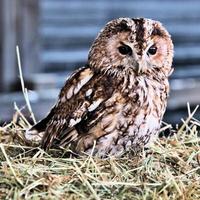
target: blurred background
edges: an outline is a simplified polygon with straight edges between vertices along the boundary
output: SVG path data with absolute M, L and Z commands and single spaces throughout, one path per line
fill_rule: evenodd
M 187 116 L 187 108 L 186 103 L 190 101 L 191 109 L 200 103 L 200 0 L 167 0 L 163 1 L 157 0 L 95 0 L 0 0 L 0 23 L 1 27 L 0 42 L 0 124 L 5 123 L 12 119 L 14 111 L 14 101 L 28 115 L 21 89 L 15 50 L 16 45 L 19 45 L 22 62 L 22 68 L 26 87 L 30 90 L 29 95 L 33 111 L 37 120 L 42 119 L 54 103 L 57 97 L 59 90 L 63 85 L 68 75 L 75 69 L 85 64 L 89 48 L 92 42 L 105 23 L 114 18 L 123 17 L 145 17 L 155 19 L 161 21 L 166 27 L 171 34 L 175 47 L 175 56 L 173 65 L 175 70 L 170 80 L 171 90 L 167 111 L 165 115 L 165 121 L 173 124 L 179 123 L 181 119 Z M 196 117 L 200 117 L 197 112 Z

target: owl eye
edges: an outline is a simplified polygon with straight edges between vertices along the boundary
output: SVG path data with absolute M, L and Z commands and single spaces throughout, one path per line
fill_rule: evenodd
M 119 47 L 118 48 L 119 52 L 123 55 L 132 55 L 132 51 L 131 47 L 130 47 L 127 45 L 123 45 Z
M 149 49 L 147 53 L 151 55 L 155 55 L 157 51 L 157 47 L 154 45 L 152 45 Z

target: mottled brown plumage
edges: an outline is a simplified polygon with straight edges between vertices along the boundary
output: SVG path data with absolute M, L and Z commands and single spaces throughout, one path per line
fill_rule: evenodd
M 136 19 L 124 18 L 119 18 L 108 23 L 105 27 L 99 34 L 93 44 L 89 53 L 88 60 L 88 64 L 84 67 L 76 71 L 66 82 L 61 91 L 57 102 L 45 119 L 41 121 L 26 132 L 26 139 L 41 139 L 42 148 L 47 149 L 68 146 L 77 153 L 85 152 L 90 153 L 95 142 L 94 154 L 103 157 L 110 155 L 114 155 L 118 156 L 131 149 L 141 148 L 147 145 L 156 137 L 166 106 L 169 89 L 168 78 L 172 70 L 173 46 L 170 36 L 166 30 L 159 22 L 148 19 L 140 18 Z

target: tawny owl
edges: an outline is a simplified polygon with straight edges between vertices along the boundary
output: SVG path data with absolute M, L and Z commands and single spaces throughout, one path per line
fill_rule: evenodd
M 26 132 L 26 139 L 41 138 L 41 146 L 45 149 L 63 147 L 69 147 L 73 151 L 79 154 L 83 152 L 90 153 L 92 149 L 94 154 L 103 157 L 109 155 L 113 155 L 118 156 L 127 151 L 148 145 L 156 136 L 159 129 L 164 112 L 165 112 L 169 90 L 168 78 L 172 71 L 173 47 L 172 41 L 170 36 L 166 29 L 158 21 L 142 18 L 119 18 L 109 22 L 99 34 L 93 44 L 89 52 L 88 61 L 86 66 L 75 71 L 66 82 L 59 95 L 57 103 L 46 117 Z

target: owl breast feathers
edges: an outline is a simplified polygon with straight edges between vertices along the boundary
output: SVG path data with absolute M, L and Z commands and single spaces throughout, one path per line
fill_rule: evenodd
M 75 71 L 62 88 L 57 102 L 46 117 L 35 125 L 30 129 L 26 131 L 25 137 L 29 140 L 40 140 L 42 148 L 46 149 L 53 148 L 69 148 L 73 151 L 79 154 L 84 152 L 89 153 L 93 150 L 93 154 L 102 157 L 110 155 L 121 156 L 125 151 L 134 150 L 146 146 L 156 138 L 166 106 L 169 89 L 168 78 L 172 71 L 173 47 L 171 37 L 161 23 L 149 19 L 141 18 L 132 19 L 130 18 L 118 18 L 107 23 L 104 29 L 99 33 L 90 50 L 86 66 Z

